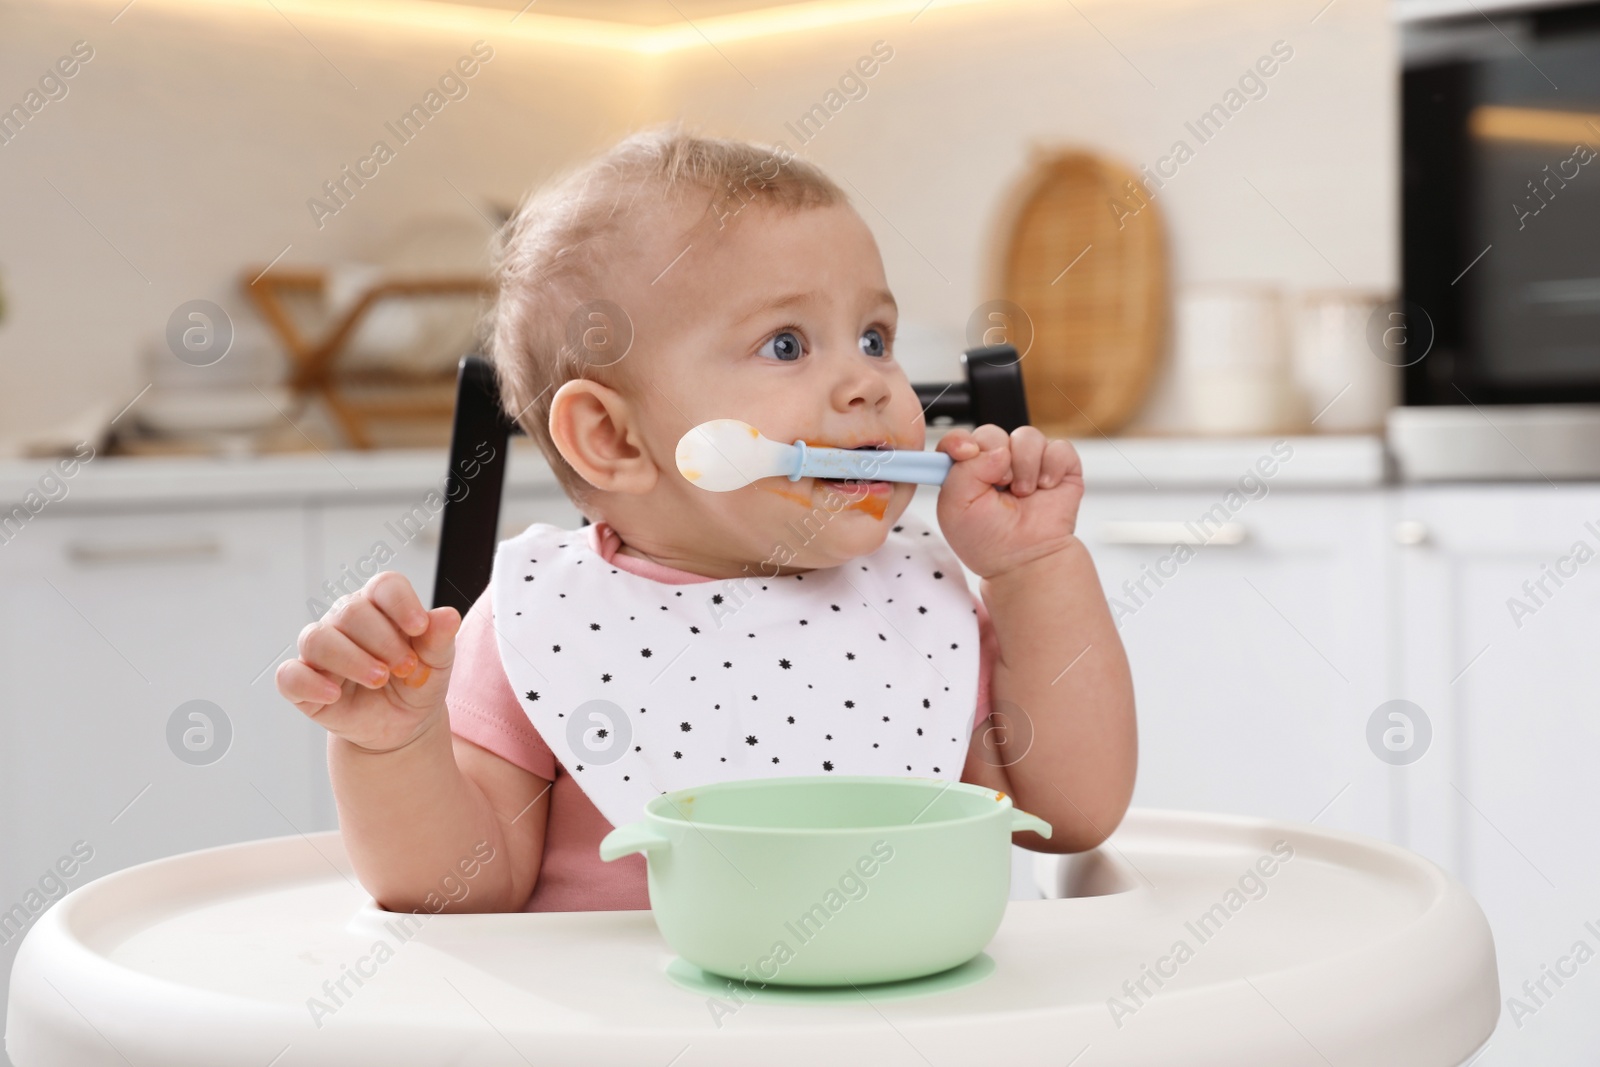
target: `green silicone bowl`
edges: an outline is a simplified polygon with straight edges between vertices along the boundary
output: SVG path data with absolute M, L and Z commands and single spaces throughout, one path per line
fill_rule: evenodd
M 664 939 L 683 959 L 711 973 L 758 984 L 813 986 L 877 983 L 917 978 L 955 967 L 977 956 L 996 933 L 1009 897 L 1011 834 L 1022 829 L 1050 836 L 1049 824 L 1014 808 L 1008 796 L 989 789 L 932 778 L 862 777 L 803 777 L 731 781 L 659 795 L 646 805 L 646 818 L 614 829 L 599 845 L 603 861 L 638 852 L 646 854 L 651 909 Z

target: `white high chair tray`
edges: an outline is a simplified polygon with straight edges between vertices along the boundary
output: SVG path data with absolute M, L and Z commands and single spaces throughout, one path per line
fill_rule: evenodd
M 840 1057 L 876 1065 L 1030 1064 L 1329 1067 L 1459 1067 L 1489 1038 L 1499 1012 L 1494 947 L 1483 913 L 1463 888 L 1428 860 L 1378 841 L 1304 825 L 1135 809 L 1105 846 L 1062 867 L 1068 898 L 1013 902 L 980 967 L 927 993 L 879 986 L 811 996 L 763 991 L 741 1003 L 685 988 L 667 973 L 674 959 L 647 911 L 426 916 L 405 938 L 400 916 L 379 912 L 355 881 L 337 833 L 280 838 L 186 854 L 113 873 L 74 891 L 36 922 L 17 955 L 11 985 L 6 1049 L 17 1066 L 304 1067 L 308 1065 L 673 1065 L 816 1064 Z

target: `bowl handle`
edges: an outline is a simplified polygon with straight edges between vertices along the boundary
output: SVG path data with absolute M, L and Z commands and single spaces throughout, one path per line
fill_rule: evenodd
M 646 822 L 638 821 L 614 829 L 600 842 L 599 853 L 602 860 L 608 862 L 630 854 L 641 852 L 648 853 L 669 847 L 669 839 L 649 826 Z
M 1046 838 L 1052 837 L 1052 827 L 1047 822 L 1036 816 L 1020 810 L 1014 809 L 1012 813 L 1012 832 L 1031 830 Z

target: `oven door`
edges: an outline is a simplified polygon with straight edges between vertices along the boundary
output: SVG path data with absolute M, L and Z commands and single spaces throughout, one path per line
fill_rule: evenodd
M 1408 334 L 1405 401 L 1408 405 L 1567 403 L 1600 401 L 1600 4 L 1403 25 L 1403 313 Z

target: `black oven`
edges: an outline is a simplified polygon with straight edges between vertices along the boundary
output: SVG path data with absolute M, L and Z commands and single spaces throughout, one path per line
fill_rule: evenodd
M 1406 405 L 1532 404 L 1600 401 L 1600 3 L 1500 8 L 1464 4 L 1463 14 L 1402 22 L 1402 316 L 1393 317 L 1409 335 L 1403 376 Z

